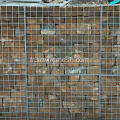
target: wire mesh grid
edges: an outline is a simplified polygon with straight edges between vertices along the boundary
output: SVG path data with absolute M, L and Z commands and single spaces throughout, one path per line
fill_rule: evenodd
M 66 119 L 71 120 L 83 120 L 92 119 L 119 120 L 120 118 L 120 107 L 119 100 L 120 102 L 119 91 L 120 91 L 119 80 L 120 73 L 119 68 L 119 6 L 75 6 L 63 7 L 55 6 L 43 7 L 11 6 L 1 6 L 0 13 L 0 30 L 1 34 L 0 39 L 0 101 L 0 120 L 60 120 Z

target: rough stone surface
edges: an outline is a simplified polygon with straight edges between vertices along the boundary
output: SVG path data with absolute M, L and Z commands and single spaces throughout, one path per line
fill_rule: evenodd
M 91 24 L 78 24 L 77 27 L 77 34 L 91 34 Z

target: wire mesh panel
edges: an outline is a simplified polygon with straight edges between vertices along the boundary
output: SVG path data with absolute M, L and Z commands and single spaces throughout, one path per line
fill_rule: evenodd
M 101 99 L 105 100 L 105 103 L 101 104 L 102 109 L 101 110 L 102 114 L 105 119 L 120 119 L 120 115 L 119 92 L 119 61 L 119 24 L 119 6 L 115 6 L 113 7 L 103 7 L 103 15 L 104 15 L 105 10 L 107 12 L 106 16 L 103 16 L 104 17 L 102 18 L 107 20 L 103 22 L 102 25 L 106 32 L 105 34 L 105 31 L 102 35 L 102 69 L 101 74 L 102 72 L 101 83 L 101 94 L 102 98 Z
M 7 120 L 54 120 L 62 120 L 66 119 L 71 120 L 88 120 L 99 119 L 120 120 L 119 89 L 119 6 L 77 6 L 61 7 L 57 6 L 41 7 L 13 7 L 1 6 L 1 18 L 0 16 L 1 24 L 0 55 L 1 59 L 0 63 L 1 73 L 0 80 L 1 84 L 0 95 L 0 119 Z
M 3 120 L 7 119 L 7 120 L 11 119 L 15 120 L 16 118 L 19 119 L 23 118 L 22 119 L 26 118 L 26 104 L 25 77 L 25 50 L 24 31 L 24 12 L 22 7 L 12 7 L 2 6 L 0 10 L 0 119 Z
M 91 8 L 89 7 L 86 8 L 82 7 L 48 7 L 44 8 L 38 7 L 27 7 L 26 12 L 27 18 L 27 47 L 28 59 L 31 63 L 28 63 L 28 86 L 29 108 L 29 117 L 31 120 L 37 118 L 54 120 L 55 119 L 68 119 L 75 120 L 93 118 L 99 118 L 99 102 L 98 98 L 99 94 L 99 52 L 100 30 L 100 7 Z

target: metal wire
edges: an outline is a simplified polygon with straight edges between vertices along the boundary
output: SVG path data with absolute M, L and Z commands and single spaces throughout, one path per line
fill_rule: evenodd
M 24 7 L 24 33 L 25 47 L 25 78 L 26 92 L 26 106 L 27 116 L 27 120 L 29 120 L 29 116 L 28 103 L 28 75 L 27 70 L 28 72 L 27 67 L 27 46 L 26 33 L 26 7 Z
M 99 59 L 99 117 L 101 117 L 101 68 L 102 64 L 100 63 L 102 63 L 101 59 L 102 55 L 102 19 L 103 7 L 101 6 L 100 10 L 101 8 L 100 15 L 100 46 Z
M 71 120 L 101 119 L 118 120 L 120 119 L 120 108 L 119 103 L 120 97 L 119 93 L 120 89 L 119 76 L 120 78 L 119 65 L 119 18 L 119 6 L 82 6 L 67 6 L 63 7 L 59 6 L 27 6 L 15 6 L 9 7 L 9 5 L 3 6 L 1 4 L 0 27 L 0 92 L 0 119 L 7 120 L 40 120 L 56 120 L 54 119 L 62 120 L 66 119 Z

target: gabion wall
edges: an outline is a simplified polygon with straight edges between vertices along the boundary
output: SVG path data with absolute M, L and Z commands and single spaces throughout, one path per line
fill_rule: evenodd
M 102 117 L 102 119 L 116 120 L 120 120 L 120 83 L 119 79 L 120 73 L 119 56 L 119 6 L 98 6 L 94 7 L 92 6 L 84 7 L 86 6 L 54 7 L 19 7 L 1 6 L 0 22 L 0 95 L 0 119 L 3 120 L 58 120 L 68 119 L 73 120 L 85 120 Z

